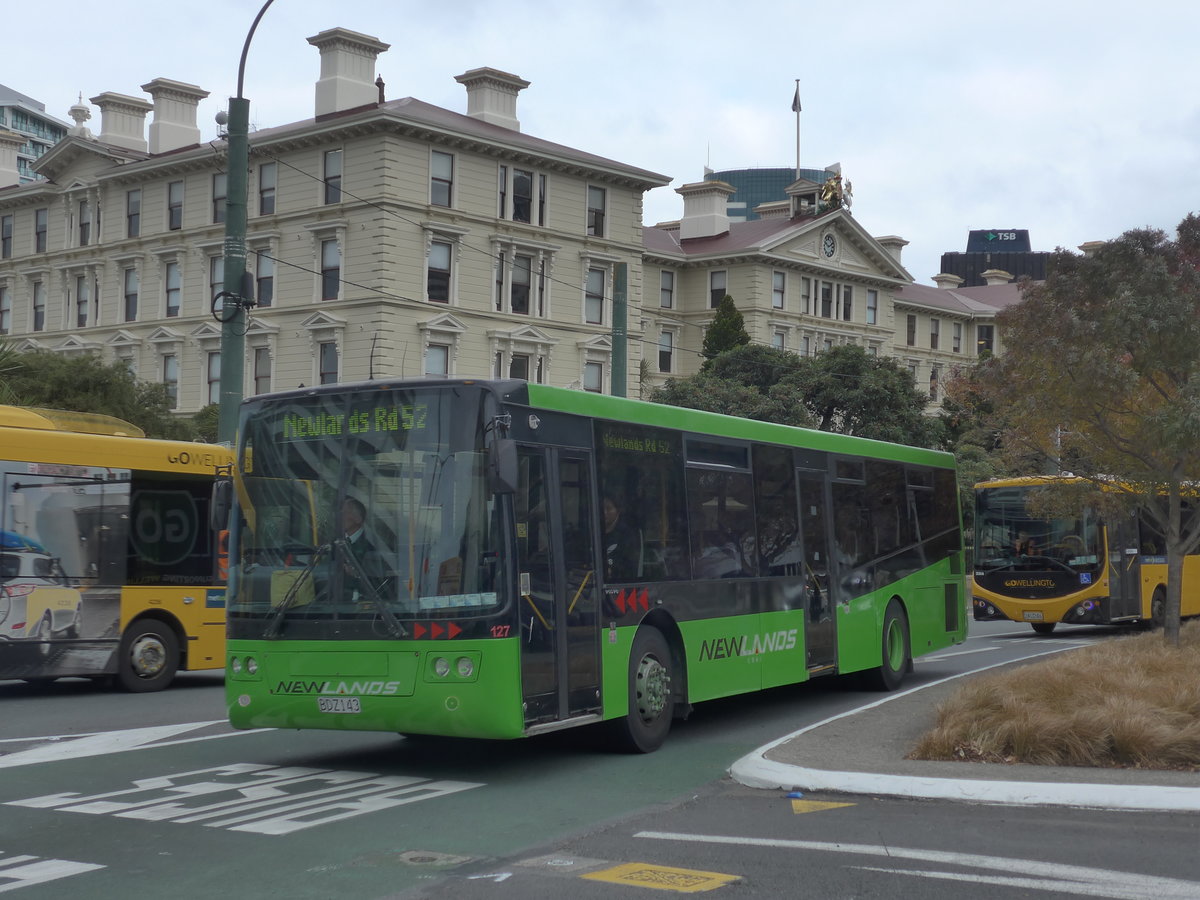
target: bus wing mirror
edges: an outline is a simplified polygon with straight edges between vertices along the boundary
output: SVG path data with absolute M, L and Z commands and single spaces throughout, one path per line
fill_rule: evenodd
M 210 527 L 212 531 L 218 533 L 227 529 L 233 501 L 233 481 L 226 477 L 218 477 L 213 483 L 210 506 Z
M 506 438 L 496 438 L 490 447 L 488 457 L 488 472 L 491 491 L 495 493 L 515 493 L 517 486 L 517 452 L 515 440 Z

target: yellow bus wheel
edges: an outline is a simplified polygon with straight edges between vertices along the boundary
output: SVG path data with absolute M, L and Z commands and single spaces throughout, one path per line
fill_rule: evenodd
M 125 690 L 132 692 L 151 692 L 163 689 L 172 681 L 180 663 L 180 645 L 174 631 L 164 623 L 150 618 L 133 622 L 123 635 L 118 656 L 117 680 Z

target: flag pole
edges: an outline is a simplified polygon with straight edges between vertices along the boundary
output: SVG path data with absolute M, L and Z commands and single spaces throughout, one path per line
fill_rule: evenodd
M 800 180 L 801 174 L 800 141 L 800 118 L 801 106 L 799 92 L 799 79 L 795 79 L 795 91 L 792 108 L 796 115 L 796 180 Z

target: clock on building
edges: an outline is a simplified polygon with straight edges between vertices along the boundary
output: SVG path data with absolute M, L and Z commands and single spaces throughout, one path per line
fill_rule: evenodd
M 823 239 L 822 250 L 825 257 L 832 258 L 836 251 L 836 237 L 831 233 L 827 233 Z

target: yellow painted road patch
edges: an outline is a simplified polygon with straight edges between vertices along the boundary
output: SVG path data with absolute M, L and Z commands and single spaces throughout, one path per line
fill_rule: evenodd
M 628 863 L 600 871 L 585 874 L 580 877 L 592 880 L 686 893 L 694 893 L 712 890 L 737 880 L 740 876 L 638 863 Z
M 798 814 L 820 811 L 837 808 L 853 806 L 853 803 L 828 802 L 802 800 L 792 799 L 792 803 L 793 813 Z

